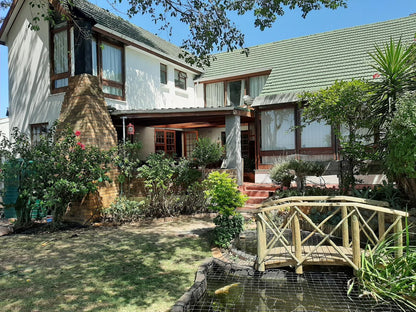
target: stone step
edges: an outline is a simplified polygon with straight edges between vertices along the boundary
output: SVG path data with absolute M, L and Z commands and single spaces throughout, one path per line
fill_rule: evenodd
M 249 197 L 249 198 L 246 203 L 247 204 L 260 204 L 268 198 L 269 197 Z
M 243 193 L 250 197 L 259 197 L 268 198 L 270 195 L 270 191 L 258 190 L 245 190 L 241 192 Z
M 243 190 L 246 191 L 253 190 L 262 191 L 266 191 L 275 192 L 278 188 L 278 186 L 274 184 L 267 184 L 249 183 L 244 183 L 242 187 Z

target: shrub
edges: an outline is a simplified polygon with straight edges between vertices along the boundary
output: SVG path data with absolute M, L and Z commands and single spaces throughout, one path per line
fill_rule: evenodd
M 31 144 L 28 136 L 15 128 L 11 135 L 11 140 L 4 138 L 0 145 L 0 154 L 5 161 L 2 165 L 3 176 L 19 176 L 19 197 L 16 204 L 19 223 L 23 224 L 31 222 L 31 211 L 40 207 L 53 217 L 54 223 L 59 223 L 64 215 L 68 206 L 71 202 L 80 200 L 88 194 L 96 192 L 101 182 L 109 180 L 107 174 L 112 155 L 108 152 L 101 151 L 94 147 L 86 146 L 79 141 L 80 131 L 75 132 L 69 128 L 59 133 L 55 133 L 55 126 L 48 133 L 41 137 L 39 142 Z
M 225 172 L 221 173 L 217 171 L 213 171 L 215 172 L 210 173 L 208 177 L 204 182 L 205 187 L 206 185 L 205 195 L 209 202 L 208 208 L 219 213 L 226 216 L 232 216 L 236 214 L 236 208 L 243 206 L 247 199 L 247 196 L 243 194 L 238 190 L 236 182 Z
M 270 172 L 270 176 L 272 180 L 276 183 L 289 188 L 291 182 L 295 177 L 298 189 L 303 190 L 305 189 L 306 176 L 315 176 L 320 177 L 324 172 L 325 168 L 322 163 L 318 162 L 297 160 L 298 159 L 291 159 L 291 160 L 274 165 Z
M 139 142 L 132 143 L 128 141 L 118 144 L 117 152 L 113 160 L 114 164 L 118 167 L 119 170 L 118 181 L 120 185 L 120 192 L 121 194 L 125 193 L 129 196 L 130 189 L 123 187 L 127 184 L 129 186 L 132 178 L 136 177 L 137 169 L 141 166 L 140 156 L 140 152 L 143 145 Z
M 227 248 L 232 240 L 243 231 L 244 223 L 244 217 L 240 214 L 236 214 L 232 216 L 228 216 L 219 214 L 219 215 L 215 217 L 213 221 L 216 226 L 214 230 L 214 243 L 215 245 L 223 248 Z
M 144 179 L 147 198 L 148 209 L 146 211 L 146 216 L 151 217 L 163 217 L 177 215 L 183 213 L 193 213 L 206 210 L 206 201 L 203 195 L 202 185 L 198 182 L 201 176 L 200 172 L 192 167 L 189 160 L 182 159 L 178 162 L 162 153 L 151 154 L 143 167 L 138 168 L 138 176 Z
M 270 171 L 270 177 L 273 182 L 280 185 L 284 187 L 290 187 L 291 182 L 294 180 L 295 176 L 293 171 L 289 167 L 289 163 L 287 162 L 281 162 L 283 163 L 278 163 L 274 165 Z
M 205 195 L 208 201 L 208 208 L 219 213 L 219 214 L 214 220 L 216 227 L 214 231 L 214 243 L 218 246 L 223 247 L 227 247 L 233 238 L 235 238 L 243 229 L 244 218 L 240 214 L 236 212 L 236 208 L 243 206 L 247 199 L 247 196 L 240 193 L 234 180 L 229 177 L 227 173 L 212 172 L 204 182 L 206 188 Z
M 128 222 L 137 221 L 144 217 L 144 210 L 145 202 L 143 201 L 138 202 L 136 201 L 130 200 L 125 197 L 119 197 L 107 208 L 103 209 L 103 216 L 104 220 L 111 221 L 117 223 L 124 223 Z
M 196 166 L 205 168 L 206 166 L 220 161 L 224 153 L 224 148 L 218 143 L 211 142 L 209 138 L 201 138 L 197 140 L 196 145 L 192 152 L 191 156 Z

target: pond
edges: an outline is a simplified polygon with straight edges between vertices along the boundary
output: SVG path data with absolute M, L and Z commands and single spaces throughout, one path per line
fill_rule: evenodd
M 377 302 L 369 297 L 361 297 L 357 288 L 353 286 L 352 291 L 348 293 L 349 285 L 352 275 L 348 272 L 307 272 L 299 276 L 289 270 L 270 270 L 263 273 L 256 272 L 250 268 L 237 268 L 229 264 L 221 264 L 217 261 L 215 265 L 211 266 L 207 273 L 207 288 L 204 294 L 196 303 L 192 305 L 190 311 L 197 312 L 225 311 L 230 312 L 235 311 L 242 312 L 265 311 L 288 311 L 297 312 L 301 311 L 316 312 L 399 312 L 403 311 L 399 306 L 388 302 Z

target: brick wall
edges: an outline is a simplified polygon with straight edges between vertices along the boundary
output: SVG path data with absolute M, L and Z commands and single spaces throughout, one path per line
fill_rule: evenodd
M 69 78 L 69 85 L 61 109 L 57 131 L 61 131 L 69 126 L 75 131 L 81 131 L 80 142 L 88 146 L 95 146 L 103 150 L 108 150 L 117 145 L 117 133 L 108 112 L 101 86 L 97 77 L 87 74 L 83 74 Z M 116 182 L 108 183 L 99 189 L 98 194 L 89 196 L 80 203 L 73 203 L 67 214 L 66 219 L 78 222 L 88 222 L 94 219 L 99 213 L 101 208 L 109 206 L 118 195 L 117 180 L 117 171 L 114 167 L 109 174 L 110 178 Z

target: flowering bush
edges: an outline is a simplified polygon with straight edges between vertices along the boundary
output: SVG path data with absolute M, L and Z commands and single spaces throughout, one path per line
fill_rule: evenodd
M 100 182 L 110 180 L 106 174 L 111 159 L 110 152 L 101 151 L 94 147 L 88 147 L 79 141 L 82 134 L 79 130 L 74 133 L 70 128 L 57 134 L 54 126 L 49 132 L 40 138 L 39 142 L 31 144 L 29 137 L 15 128 L 11 135 L 11 141 L 4 137 L 0 143 L 0 155 L 4 160 L 1 166 L 3 178 L 17 177 L 19 181 L 19 197 L 16 204 L 16 210 L 19 223 L 24 224 L 31 221 L 31 212 L 35 205 L 41 205 L 43 209 L 53 216 L 53 221 L 58 224 L 64 215 L 69 204 L 73 201 L 81 200 L 87 194 L 96 192 Z

